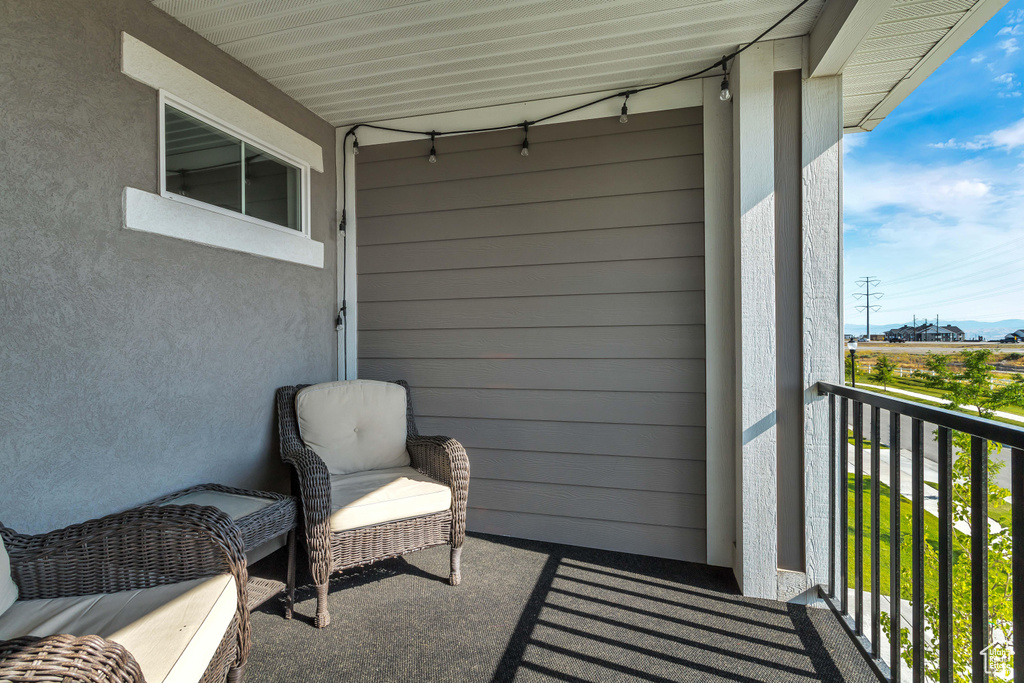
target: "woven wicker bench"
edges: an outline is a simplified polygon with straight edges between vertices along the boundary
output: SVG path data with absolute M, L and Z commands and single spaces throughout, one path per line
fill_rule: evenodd
M 298 503 L 295 497 L 278 493 L 243 489 L 214 484 L 203 484 L 180 490 L 152 501 L 149 505 L 179 505 L 192 504 L 216 507 L 230 516 L 240 531 L 248 564 L 251 565 L 287 544 L 288 552 L 286 582 L 250 576 L 247 585 L 249 610 L 253 610 L 286 589 L 285 617 L 291 619 L 293 610 L 295 581 L 295 533 L 298 517 Z

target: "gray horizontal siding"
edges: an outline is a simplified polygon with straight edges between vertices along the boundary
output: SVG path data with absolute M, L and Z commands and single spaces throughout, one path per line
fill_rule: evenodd
M 410 382 L 421 433 L 452 435 L 467 447 L 472 464 L 469 529 L 698 561 L 705 559 L 705 384 L 702 138 L 699 108 L 631 117 L 628 127 L 612 119 L 546 126 L 531 131 L 531 157 L 518 155 L 521 130 L 437 140 L 438 164 L 426 164 L 424 141 L 369 147 L 358 156 L 359 373 L 366 378 L 403 378 Z
M 444 358 L 477 359 L 491 357 L 512 359 L 517 358 L 705 358 L 705 332 L 703 324 L 667 325 L 602 327 L 474 329 L 470 331 L 455 329 L 420 329 L 413 336 L 406 330 L 361 330 L 358 341 L 361 360 L 387 358 L 405 359 Z

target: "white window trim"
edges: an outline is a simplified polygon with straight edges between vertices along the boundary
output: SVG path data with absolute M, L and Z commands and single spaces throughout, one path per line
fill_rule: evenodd
M 256 225 L 311 239 L 310 224 L 310 167 L 308 163 L 278 148 L 274 145 L 249 134 L 215 116 L 168 92 L 161 89 L 159 95 L 159 194 L 164 198 L 193 205 L 214 212 Z M 300 171 L 300 231 L 296 230 L 238 212 L 177 194 L 166 190 L 166 143 L 165 116 L 167 104 L 185 113 L 220 131 L 279 158 Z

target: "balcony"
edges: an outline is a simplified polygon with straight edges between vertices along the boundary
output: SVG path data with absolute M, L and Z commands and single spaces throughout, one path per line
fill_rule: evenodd
M 300 681 L 614 681 L 844 681 L 869 683 L 878 679 L 829 610 L 741 596 L 730 571 L 690 563 L 472 533 L 465 541 L 463 583 L 454 591 L 446 582 L 448 554 L 443 546 L 340 574 L 330 581 L 331 626 L 318 632 L 309 625 L 316 607 L 314 586 L 298 590 L 295 619 L 282 622 L 280 605 L 272 600 L 252 615 L 254 645 L 245 676 L 249 683 Z M 252 572 L 281 576 L 283 558 L 274 554 Z

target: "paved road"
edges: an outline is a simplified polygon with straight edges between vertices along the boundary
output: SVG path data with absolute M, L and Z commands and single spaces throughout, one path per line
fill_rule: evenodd
M 938 459 L 938 451 L 934 426 L 926 423 L 924 431 L 924 450 L 925 458 L 936 464 Z M 1001 452 L 991 457 L 1004 463 L 1004 467 L 996 478 L 996 482 L 999 486 L 1009 489 L 1011 485 L 1010 468 L 1010 454 L 1009 449 L 1004 448 Z M 901 448 L 909 451 L 912 447 L 911 426 L 911 418 L 901 415 Z M 889 439 L 889 415 L 887 411 L 883 410 L 880 415 L 880 422 L 881 444 L 887 447 Z M 865 440 L 870 439 L 870 407 L 865 406 L 863 427 Z M 849 419 L 850 430 L 853 428 L 853 413 L 851 404 Z M 870 462 L 865 455 L 865 463 Z

